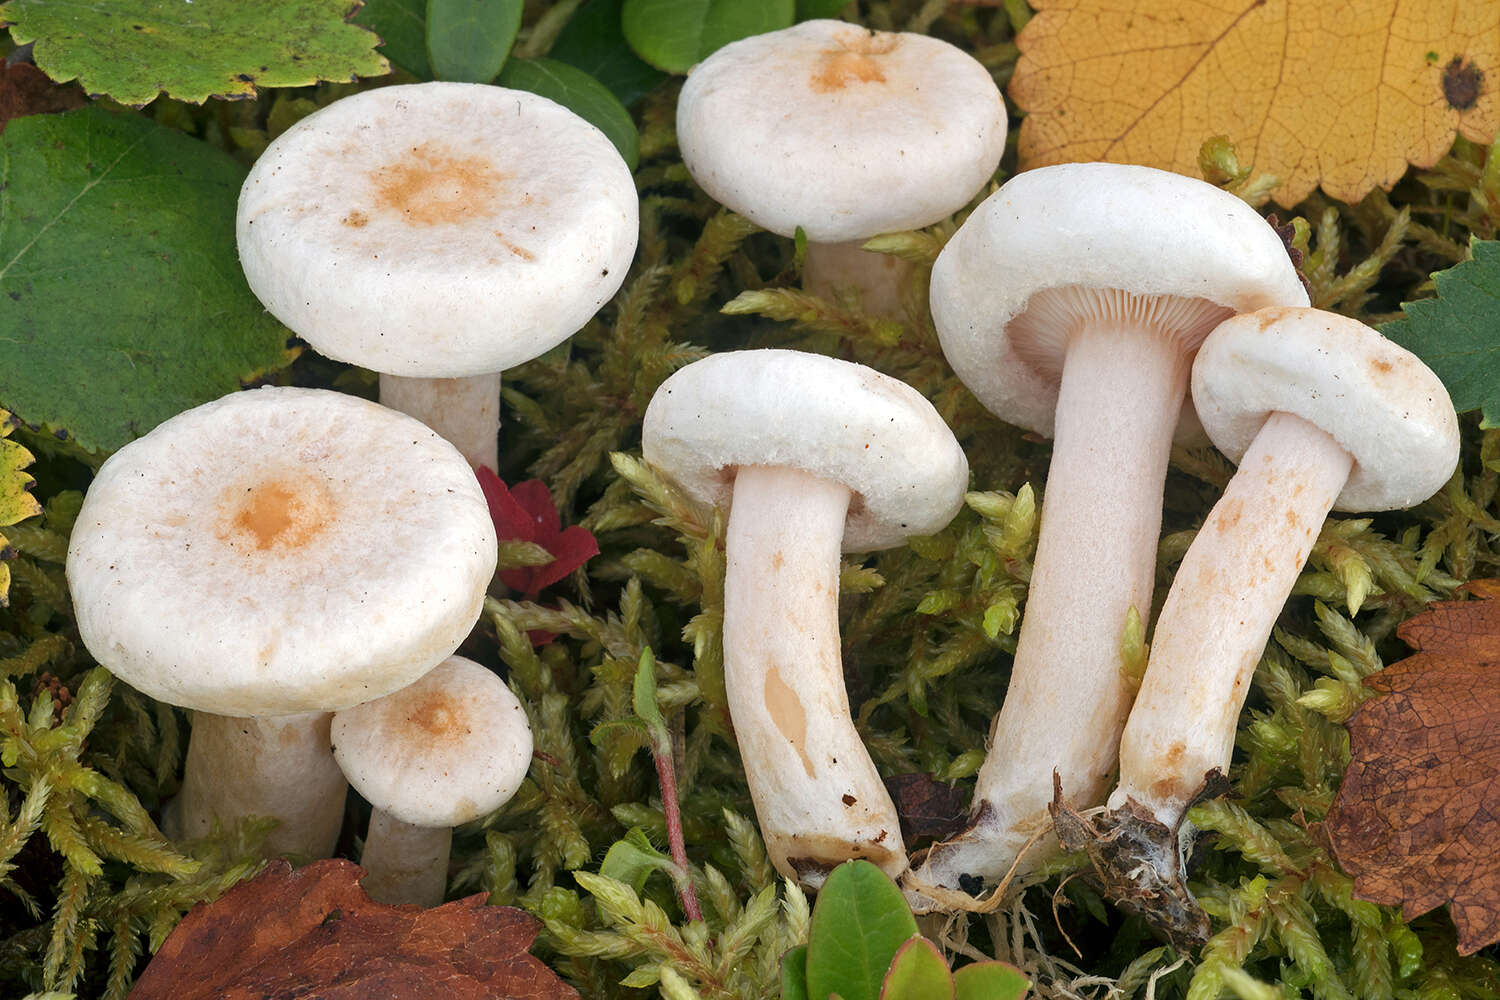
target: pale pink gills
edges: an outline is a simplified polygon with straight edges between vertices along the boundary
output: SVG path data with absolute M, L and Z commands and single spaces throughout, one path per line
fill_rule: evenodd
M 1239 714 L 1266 642 L 1330 509 L 1369 511 L 1409 507 L 1428 498 L 1446 483 L 1458 462 L 1459 436 L 1456 414 L 1443 384 L 1416 357 L 1354 320 L 1315 309 L 1269 308 L 1222 323 L 1207 339 L 1194 366 L 1192 389 L 1204 426 L 1214 443 L 1240 467 L 1201 528 L 1177 573 L 1156 627 L 1144 681 L 1126 726 L 1120 753 L 1120 782 L 1109 803 L 1116 810 L 1132 799 L 1170 830 L 1175 830 L 1190 799 L 1212 770 L 1227 771 Z
M 1023 875 L 1047 857 L 1056 845 L 1035 839 L 1049 831 L 1054 769 L 1067 799 L 1083 806 L 1103 801 L 1132 693 L 1121 650 L 1131 611 L 1149 621 L 1165 476 L 1174 434 L 1193 437 L 1197 422 L 1183 407 L 1193 354 L 1213 326 L 1233 313 L 1276 304 L 1306 305 L 1307 296 L 1279 236 L 1245 202 L 1205 182 L 1145 167 L 1093 163 L 1048 167 L 1020 174 L 980 205 L 946 245 L 932 271 L 931 306 L 944 352 L 960 379 L 1001 419 L 1055 438 L 1040 519 L 1040 535 L 1010 681 L 976 785 L 970 830 L 932 850 L 911 881 L 954 891 L 975 879 L 1001 879 L 1019 858 Z
M 631 174 L 612 144 L 599 130 L 562 106 L 528 92 L 476 84 L 436 82 L 375 89 L 339 100 L 287 129 L 258 159 L 241 189 L 237 226 L 239 252 L 249 284 L 270 312 L 325 355 L 382 373 L 382 400 L 429 423 L 477 465 L 497 466 L 500 372 L 542 354 L 580 329 L 619 289 L 635 252 L 639 203 Z
M 868 311 L 891 314 L 898 303 L 902 262 L 859 249 L 864 241 L 883 233 L 927 226 L 944 219 L 968 203 L 994 175 L 1004 150 L 1007 120 L 1003 100 L 990 73 L 970 55 L 936 38 L 910 33 L 878 32 L 836 20 L 814 20 L 727 44 L 692 70 L 678 100 L 677 130 L 684 161 L 695 180 L 713 199 L 770 231 L 790 238 L 800 226 L 809 240 L 805 279 L 808 289 L 826 295 L 841 284 L 860 288 Z
M 105 461 L 88 492 L 71 541 L 66 568 L 81 637 L 91 653 L 121 679 L 154 698 L 195 711 L 183 789 L 169 816 L 170 834 L 193 838 L 252 814 L 282 819 L 271 838 L 270 851 L 316 857 L 330 854 L 341 822 L 345 784 L 328 747 L 328 713 L 405 687 L 452 653 L 476 622 L 496 561 L 496 538 L 480 488 L 462 455 L 417 420 L 353 396 L 322 390 L 266 387 L 227 396 L 174 417 Z
M 360 862 L 367 872 L 362 884 L 369 895 L 380 902 L 438 905 L 444 897 L 453 827 L 487 815 L 512 798 L 525 777 L 532 757 L 532 733 L 523 707 L 498 675 L 465 657 L 452 656 L 406 689 L 334 714 L 332 726 L 333 753 L 352 786 L 371 804 L 373 811 Z
M 863 366 L 797 351 L 761 350 L 718 354 L 686 366 L 662 383 L 644 415 L 644 457 L 700 502 L 727 509 L 724 633 L 725 680 L 734 726 L 763 839 L 777 870 L 814 887 L 841 861 L 865 857 L 897 877 L 907 864 L 895 808 L 853 724 L 843 681 L 838 622 L 839 554 L 888 548 L 942 529 L 960 508 L 969 473 L 962 451 L 935 409 L 910 386 Z

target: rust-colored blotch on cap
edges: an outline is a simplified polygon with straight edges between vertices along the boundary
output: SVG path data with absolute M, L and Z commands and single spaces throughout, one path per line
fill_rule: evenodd
M 297 483 L 281 479 L 269 479 L 247 486 L 232 488 L 220 505 L 225 515 L 218 536 L 232 546 L 263 551 L 275 548 L 300 548 L 324 530 L 331 518 L 331 504 L 324 490 L 315 483 Z
M 886 77 L 878 60 L 872 57 L 886 54 L 894 50 L 900 43 L 899 34 L 892 32 L 866 32 L 855 29 L 845 33 L 839 40 L 838 47 L 824 50 L 810 81 L 812 90 L 820 94 L 844 89 L 853 83 L 885 83 Z
M 438 739 L 457 739 L 467 734 L 470 730 L 464 705 L 459 699 L 443 692 L 437 691 L 423 696 L 420 702 L 413 706 L 404 705 L 401 699 L 396 699 L 391 708 L 400 715 L 397 721 L 404 724 L 399 728 L 419 730 L 428 736 Z
M 424 226 L 458 223 L 497 198 L 505 178 L 494 166 L 482 157 L 453 155 L 426 142 L 412 148 L 402 159 L 371 171 L 369 177 L 374 187 L 376 206 L 380 209 L 397 213 L 409 224 Z

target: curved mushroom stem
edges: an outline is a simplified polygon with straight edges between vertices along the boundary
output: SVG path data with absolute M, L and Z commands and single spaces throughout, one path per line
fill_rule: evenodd
M 498 472 L 498 438 L 500 419 L 500 395 L 501 373 L 458 378 L 413 378 L 384 374 L 380 374 L 380 403 L 417 418 L 459 449 L 472 466 L 486 466 Z
M 1192 350 L 1156 332 L 1103 323 L 1078 330 L 1068 341 L 1056 411 L 1054 449 L 1046 483 L 1037 551 L 1008 691 L 992 728 L 989 752 L 977 778 L 969 828 L 953 840 L 934 846 L 916 876 L 925 882 L 953 890 L 977 877 L 993 881 L 1005 875 L 1032 837 L 1049 830 L 1054 769 L 1069 802 L 1089 806 L 1102 800 L 1116 764 L 1118 740 L 1133 693 L 1122 660 L 1122 639 L 1132 606 L 1144 621 L 1149 619 L 1165 479 L 1174 430 L 1186 392 Z M 1046 857 L 1047 848 L 1031 847 L 1016 871 L 1025 873 Z
M 310 713 L 264 718 L 236 718 L 195 711 L 181 791 L 169 806 L 163 821 L 164 831 L 176 839 L 192 839 L 210 835 L 216 826 L 227 827 L 249 816 L 275 817 L 281 821 L 269 835 L 265 847 L 268 856 L 297 855 L 313 860 L 332 856 L 342 824 L 347 783 L 333 756 L 330 741 L 330 713 Z
M 1168 830 L 1175 830 L 1208 771 L 1228 768 L 1239 714 L 1272 627 L 1312 549 L 1325 518 L 1349 477 L 1353 459 L 1327 433 L 1298 417 L 1277 412 L 1267 419 L 1241 460 L 1239 468 L 1188 549 L 1159 617 L 1144 680 L 1124 731 L 1120 752 L 1121 779 L 1108 804 L 1118 810 L 1129 798 L 1146 807 Z
M 755 809 L 770 858 L 778 870 L 816 888 L 836 864 L 854 858 L 868 858 L 895 878 L 907 867 L 895 808 L 852 722 L 843 680 L 838 621 L 839 564 L 850 491 L 845 487 L 791 468 L 747 466 L 738 468 L 727 530 L 724 629 L 725 679 L 731 713 Z
M 803 272 L 803 286 L 806 291 L 831 301 L 836 301 L 836 289 L 856 288 L 861 294 L 860 304 L 868 315 L 877 318 L 902 316 L 902 291 L 912 265 L 898 257 L 861 249 L 865 239 L 841 243 L 815 243 L 809 240 Z
M 422 827 L 406 823 L 379 809 L 373 809 L 360 861 L 367 873 L 360 883 L 367 894 L 376 901 L 390 904 L 413 903 L 426 907 L 439 905 L 444 899 L 452 836 L 452 827 Z

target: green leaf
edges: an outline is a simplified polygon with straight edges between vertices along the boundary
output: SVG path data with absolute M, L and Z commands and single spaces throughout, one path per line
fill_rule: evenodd
M 941 952 L 932 942 L 922 937 L 908 939 L 898 950 L 887 971 L 879 1000 L 954 1000 L 955 992 L 953 977 Z
M 980 961 L 963 967 L 952 974 L 956 990 L 956 1000 L 1022 1000 L 1031 982 L 1016 968 L 1006 963 L 997 961 Z
M 366 0 L 352 21 L 377 33 L 382 40 L 379 50 L 392 63 L 420 80 L 432 80 L 432 70 L 428 60 L 426 44 L 426 0 Z
M 916 923 L 899 889 L 876 865 L 862 859 L 838 865 L 829 876 L 820 892 L 811 918 L 807 962 L 808 996 L 821 998 L 837 992 L 846 1000 L 878 1000 L 886 971 L 902 943 L 917 935 Z
M 632 827 L 624 837 L 610 846 L 600 866 L 599 874 L 630 886 L 637 894 L 641 893 L 650 874 L 655 871 L 669 869 L 673 863 L 669 857 L 657 850 L 640 827 Z
M 631 47 L 649 64 L 667 72 L 681 74 L 718 49 L 735 40 L 788 27 L 794 20 L 796 0 L 624 0 L 622 11 L 622 30 Z
M 807 945 L 800 945 L 789 949 L 781 958 L 781 1000 L 808 1000 L 808 992 L 806 963 Z
M 601 83 L 575 67 L 550 59 L 513 59 L 507 63 L 496 82 L 502 86 L 532 92 L 561 104 L 601 130 L 615 146 L 631 171 L 635 170 L 639 156 L 639 135 L 630 114 L 615 96 Z
M 1401 304 L 1404 316 L 1381 327 L 1382 334 L 1414 353 L 1442 379 L 1458 412 L 1483 410 L 1482 427 L 1500 426 L 1500 330 L 1493 319 L 1500 313 L 1500 241 L 1485 241 L 1471 240 L 1472 259 L 1433 275 L 1438 297 Z
M 524 0 L 428 0 L 426 16 L 426 48 L 432 70 L 438 79 L 464 82 L 489 83 L 500 73 L 514 42 L 521 23 Z
M 800 22 L 813 19 L 836 18 L 849 6 L 849 0 L 795 0 L 796 21 Z
M 585 0 L 560 33 L 547 54 L 551 58 L 571 65 L 589 74 L 610 90 L 628 108 L 668 77 L 636 56 L 626 42 L 621 25 L 622 0 Z
M 18 44 L 35 42 L 33 57 L 38 67 L 59 83 L 77 79 L 90 94 L 105 94 L 122 103 L 142 106 L 162 92 L 188 102 L 201 102 L 211 97 L 253 97 L 257 87 L 305 86 L 322 80 L 351 81 L 358 77 L 388 74 L 389 64 L 374 50 L 378 40 L 373 33 L 346 20 L 355 8 L 349 0 L 279 0 L 275 3 L 247 3 L 242 0 L 119 0 L 11 0 L 0 7 L 0 23 L 11 22 L 11 35 Z
M 246 284 L 236 254 L 234 211 L 245 169 L 223 152 L 134 114 L 112 114 L 97 106 L 59 115 L 39 115 L 13 120 L 0 138 L 0 331 L 0 401 L 27 421 L 66 431 L 92 451 L 114 450 L 178 412 L 236 390 L 243 380 L 288 363 L 287 331 L 265 312 Z

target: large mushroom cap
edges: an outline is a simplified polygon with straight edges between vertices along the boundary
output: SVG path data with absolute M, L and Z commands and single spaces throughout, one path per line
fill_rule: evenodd
M 485 815 L 511 799 L 525 777 L 532 757 L 532 734 L 521 704 L 496 674 L 465 657 L 451 656 L 414 684 L 383 698 L 340 711 L 334 717 L 331 730 L 334 753 L 350 784 L 376 808 L 406 823 L 423 827 L 451 827 Z
M 1459 459 L 1459 431 L 1453 404 L 1441 380 L 1416 357 L 1361 322 L 1329 312 L 1308 308 L 1268 308 L 1224 321 L 1205 340 L 1193 369 L 1192 392 L 1205 429 L 1217 448 L 1238 462 L 1271 412 L 1284 412 L 1300 417 L 1329 434 L 1355 461 L 1335 507 L 1346 511 L 1373 511 L 1407 507 L 1423 501 L 1439 490 L 1451 475 Z
M 976 59 L 940 40 L 919 34 L 879 32 L 835 20 L 813 20 L 725 45 L 692 70 L 678 100 L 677 131 L 684 160 L 696 182 L 713 198 L 772 232 L 791 237 L 799 225 L 814 242 L 833 244 L 931 224 L 963 207 L 994 174 L 1005 146 L 1006 111 L 993 77 Z
M 943 351 L 956 373 L 986 407 L 1006 421 L 1051 436 L 1067 331 L 1039 323 L 1019 323 L 1038 293 L 1075 288 L 1114 293 L 1097 305 L 1121 314 L 1162 309 L 1162 298 L 1183 300 L 1174 308 L 1213 305 L 1228 311 L 1215 316 L 1199 308 L 1193 346 L 1225 315 L 1273 305 L 1308 305 L 1307 294 L 1278 235 L 1248 204 L 1206 182 L 1148 167 L 1102 163 L 1078 163 L 1038 168 L 1016 176 L 983 202 L 945 246 L 932 271 L 930 303 Z
M 458 451 L 416 420 L 358 398 L 323 390 L 266 387 L 225 397 L 175 416 L 105 461 L 87 494 L 67 553 L 67 572 L 82 640 L 97 660 L 142 692 L 169 703 L 228 716 L 264 716 L 335 710 L 386 694 L 414 681 L 455 650 L 475 622 L 496 563 L 497 539 L 480 486 Z
M 936 533 L 958 513 L 969 477 L 966 458 L 946 424 L 927 400 L 906 384 L 863 365 L 790 350 L 749 350 L 713 355 L 682 368 L 663 383 L 648 406 L 643 425 L 643 455 L 701 502 L 730 509 L 735 468 L 744 465 L 786 466 L 843 484 L 853 491 L 843 542 L 844 551 L 861 552 L 901 545 L 910 536 Z
M 345 97 L 301 121 L 276 139 L 257 161 L 242 187 L 236 229 L 241 260 L 251 288 L 275 316 L 327 356 L 396 376 L 455 377 L 499 372 L 541 354 L 579 330 L 620 287 L 636 247 L 638 200 L 630 171 L 602 132 L 561 106 L 531 93 L 475 84 L 437 82 L 381 88 Z

